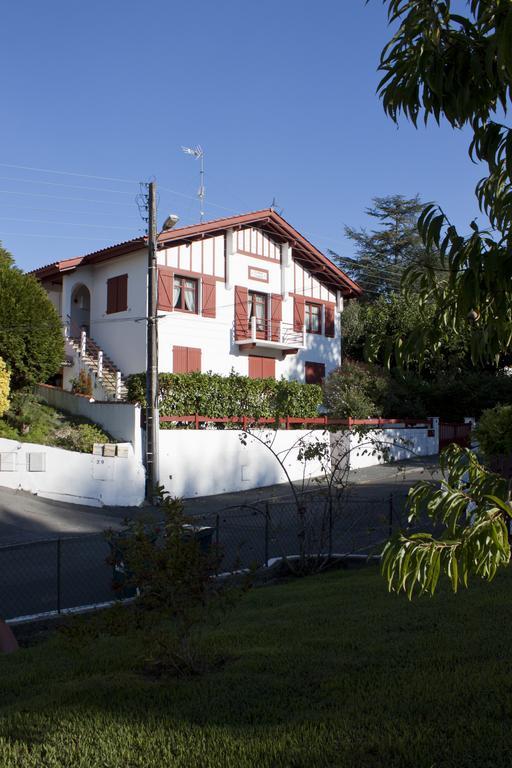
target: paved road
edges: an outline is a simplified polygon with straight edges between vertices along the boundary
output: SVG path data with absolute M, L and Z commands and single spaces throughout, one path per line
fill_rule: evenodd
M 107 528 L 121 528 L 125 517 L 149 516 L 158 520 L 162 514 L 155 508 L 92 508 L 41 499 L 32 495 L 0 488 L 0 616 L 7 618 L 111 600 L 112 568 L 106 562 L 110 549 L 100 534 Z M 225 567 L 261 562 L 266 558 L 295 553 L 298 548 L 296 514 L 290 489 L 286 484 L 264 489 L 186 500 L 186 512 L 205 525 L 212 526 L 225 554 Z M 395 525 L 399 518 L 408 489 L 416 480 L 433 478 L 437 463 L 432 459 L 421 462 L 417 460 L 404 464 L 402 468 L 388 465 L 360 470 L 352 475 L 352 484 L 340 515 L 333 522 L 332 551 L 357 551 L 386 538 L 389 530 L 390 495 L 393 494 L 393 511 Z M 309 514 L 320 519 L 325 512 L 323 500 L 312 505 Z M 327 540 L 310 541 L 311 548 L 327 549 Z M 271 523 L 265 519 L 265 501 L 270 503 Z

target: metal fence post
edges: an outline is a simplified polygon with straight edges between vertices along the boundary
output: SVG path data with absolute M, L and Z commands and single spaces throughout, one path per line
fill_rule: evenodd
M 265 518 L 264 541 L 264 561 L 265 567 L 268 567 L 269 553 L 269 533 L 270 511 L 270 506 L 268 500 L 265 505 Z
M 220 527 L 220 517 L 217 512 L 215 523 L 215 540 L 216 556 L 217 572 L 218 574 L 219 560 L 219 555 L 220 551 L 219 547 Z
M 389 497 L 388 506 L 388 534 L 391 539 L 393 532 L 393 493 L 390 493 Z
M 328 522 L 329 526 L 328 543 L 328 554 L 329 560 L 332 556 L 332 542 L 333 526 L 332 503 L 332 495 L 329 498 L 329 515 Z
M 57 611 L 60 615 L 61 611 L 61 540 L 60 536 L 57 540 Z

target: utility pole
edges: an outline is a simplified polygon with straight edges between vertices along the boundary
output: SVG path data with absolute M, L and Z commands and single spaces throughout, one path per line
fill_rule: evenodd
M 158 295 L 157 249 L 156 183 L 151 181 L 148 185 L 148 268 L 147 327 L 146 391 L 146 500 L 152 504 L 155 499 L 156 488 L 159 484 L 159 455 L 158 448 L 159 426 L 159 416 L 158 355 L 157 299 Z

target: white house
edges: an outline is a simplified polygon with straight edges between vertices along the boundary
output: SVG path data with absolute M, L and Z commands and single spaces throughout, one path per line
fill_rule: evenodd
M 341 362 L 340 315 L 344 298 L 359 296 L 362 289 L 271 208 L 254 212 L 175 229 L 158 237 L 159 334 L 159 370 L 165 372 L 211 371 L 227 375 L 232 370 L 253 377 L 281 377 L 316 383 Z M 125 376 L 146 370 L 147 242 L 143 236 L 86 255 L 54 263 L 34 271 L 59 311 L 65 330 L 68 364 L 62 371 L 62 386 L 68 390 L 81 367 L 90 371 L 97 399 L 123 399 Z

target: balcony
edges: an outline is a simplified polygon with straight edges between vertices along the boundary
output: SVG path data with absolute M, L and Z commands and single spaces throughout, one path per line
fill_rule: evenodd
M 304 327 L 299 331 L 295 330 L 294 325 L 274 320 L 264 320 L 252 317 L 246 327 L 239 328 L 235 326 L 235 342 L 241 352 L 254 350 L 258 350 L 270 357 L 284 357 L 290 354 L 296 354 L 298 350 L 306 347 L 305 331 Z

